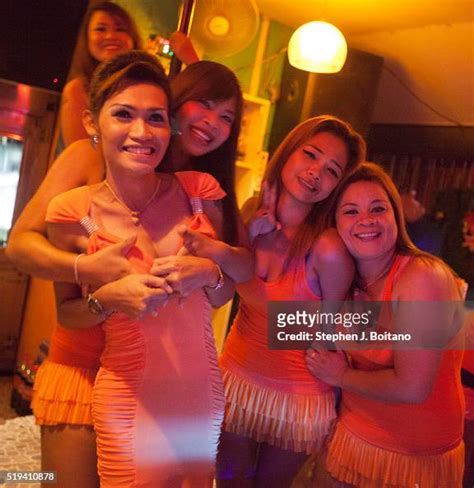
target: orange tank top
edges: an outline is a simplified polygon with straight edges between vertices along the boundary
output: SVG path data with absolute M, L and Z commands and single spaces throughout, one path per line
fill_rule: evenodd
M 302 260 L 296 266 L 273 281 L 267 282 L 256 276 L 247 282 L 237 286 L 237 290 L 240 296 L 240 303 L 239 310 L 228 337 L 221 358 L 221 365 L 225 368 L 236 371 L 240 374 L 259 384 L 282 391 L 300 394 L 318 394 L 331 390 L 330 386 L 314 378 L 309 371 L 305 362 L 305 350 L 272 350 L 268 348 L 267 331 L 267 307 L 269 301 L 318 301 L 322 298 L 318 296 L 309 288 L 306 273 L 306 260 Z
M 460 377 L 460 370 L 462 359 L 462 351 L 449 350 L 443 353 L 438 372 L 434 381 L 432 391 L 426 401 L 420 404 L 406 404 L 375 401 L 354 393 L 343 391 L 340 420 L 348 430 L 358 437 L 371 444 L 381 448 L 407 454 L 440 454 L 457 446 L 462 438 L 463 430 L 464 401 Z M 387 349 L 375 351 L 351 351 L 349 355 L 353 368 L 369 371 L 393 367 L 393 351 Z M 402 269 L 408 264 L 412 257 L 406 256 L 397 256 L 386 280 L 382 300 L 387 301 L 391 300 L 394 282 Z

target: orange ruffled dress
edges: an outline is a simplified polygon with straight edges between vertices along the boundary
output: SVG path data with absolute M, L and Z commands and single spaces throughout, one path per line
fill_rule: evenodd
M 105 334 L 105 346 L 93 393 L 93 415 L 98 445 L 99 471 L 102 487 L 113 486 L 170 486 L 206 486 L 213 473 L 216 449 L 224 407 L 223 388 L 219 370 L 210 320 L 210 305 L 203 290 L 198 290 L 185 299 L 171 299 L 166 306 L 159 308 L 157 317 L 148 316 L 141 320 L 133 320 L 120 313 L 113 314 L 102 324 Z M 98 227 L 89 216 L 95 211 L 89 187 L 81 187 L 58 196 L 50 204 L 47 217 L 49 222 L 80 222 L 89 233 L 88 253 L 92 253 L 119 240 L 115 236 Z M 203 213 L 200 198 L 212 200 L 222 199 L 225 194 L 214 179 L 206 174 L 195 172 L 183 172 L 175 175 L 189 196 L 194 215 L 191 226 L 205 233 L 215 235 L 209 222 Z M 136 271 L 147 273 L 153 260 L 136 246 L 130 250 L 128 257 Z M 78 344 L 73 341 L 76 331 L 66 330 L 71 334 L 70 353 L 77 352 Z
M 449 350 L 444 353 L 434 382 L 433 389 L 427 400 L 421 404 L 403 404 L 377 401 L 343 390 L 342 401 L 337 426 L 328 447 L 327 468 L 334 478 L 361 488 L 429 488 L 440 487 L 453 488 L 461 486 L 464 461 L 463 426 L 464 403 L 460 375 L 463 351 Z M 353 350 L 348 353 L 354 368 L 368 371 L 382 369 L 393 366 L 393 350 L 359 351 Z M 398 255 L 388 275 L 383 296 L 383 302 L 391 299 L 393 284 L 399 270 L 408 263 L 411 257 Z
M 226 399 L 226 410 L 224 424 L 225 431 L 249 437 L 259 442 L 266 442 L 280 448 L 309 453 L 320 449 L 335 417 L 335 396 L 331 387 L 313 377 L 307 368 L 303 350 L 270 350 L 267 343 L 267 305 L 269 301 L 319 301 L 320 297 L 314 294 L 307 284 L 305 263 L 303 259 L 298 266 L 274 281 L 266 282 L 256 276 L 251 280 L 237 287 L 241 299 L 239 311 L 225 344 L 220 364 L 224 380 Z

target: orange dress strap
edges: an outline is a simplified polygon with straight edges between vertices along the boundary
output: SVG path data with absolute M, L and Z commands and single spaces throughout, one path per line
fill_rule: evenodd
M 217 237 L 216 233 L 211 224 L 203 209 L 202 200 L 219 200 L 225 197 L 226 195 L 215 178 L 208 174 L 194 171 L 187 171 L 185 172 L 177 172 L 175 175 L 189 198 L 193 214 L 193 218 L 189 226 L 190 229 L 200 232 L 213 238 Z
M 397 254 L 387 276 L 384 286 L 384 289 L 382 295 L 382 301 L 390 301 L 392 295 L 394 283 L 395 278 L 401 267 L 409 263 L 410 258 L 406 257 L 403 260 L 403 256 Z

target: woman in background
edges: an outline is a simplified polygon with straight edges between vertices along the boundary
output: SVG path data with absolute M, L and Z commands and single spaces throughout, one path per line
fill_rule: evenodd
M 77 140 L 89 137 L 82 123 L 82 114 L 89 104 L 87 95 L 92 74 L 99 63 L 109 59 L 117 54 L 133 49 L 140 49 L 142 45 L 138 30 L 133 20 L 123 8 L 112 2 L 106 1 L 92 4 L 86 12 L 79 35 L 78 45 L 76 49 L 76 58 L 72 68 L 72 78 L 63 89 L 60 115 L 61 133 L 65 147 Z
M 337 425 L 328 447 L 327 468 L 337 487 L 354 486 L 361 488 L 461 487 L 464 460 L 463 427 L 464 404 L 460 374 L 463 351 L 457 340 L 462 318 L 459 312 L 462 307 L 450 306 L 463 300 L 462 286 L 450 268 L 439 259 L 416 248 L 407 235 L 400 196 L 389 176 L 377 165 L 366 163 L 347 179 L 338 191 L 335 221 L 339 233 L 356 264 L 357 270 L 353 300 L 390 301 L 397 306 L 381 310 L 383 319 L 377 325 L 378 332 L 409 333 L 413 339 L 405 344 L 390 339 L 378 341 L 376 350 L 346 350 L 346 354 L 309 350 L 307 354 L 308 367 L 317 379 L 342 389 L 342 400 Z
M 278 300 L 343 300 L 352 280 L 354 266 L 336 232 L 326 232 L 325 218 L 328 212 L 328 197 L 347 174 L 365 158 L 365 142 L 349 125 L 334 117 L 320 116 L 308 120 L 296 127 L 280 145 L 269 164 L 266 176 L 267 187 L 262 210 L 250 227 L 256 258 L 256 274 L 251 280 L 236 287 L 241 299 L 238 314 L 226 341 L 220 363 L 224 379 L 227 406 L 218 457 L 218 486 L 256 486 L 287 487 L 309 454 L 320 449 L 335 415 L 335 398 L 331 387 L 313 379 L 305 364 L 304 350 L 270 350 L 267 338 L 267 302 Z

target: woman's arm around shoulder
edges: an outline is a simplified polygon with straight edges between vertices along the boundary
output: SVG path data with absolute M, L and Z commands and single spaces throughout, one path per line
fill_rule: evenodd
M 46 211 L 50 201 L 57 195 L 76 187 L 99 181 L 103 172 L 101 159 L 86 140 L 76 142 L 70 146 L 58 157 L 49 170 L 40 186 L 20 215 L 11 230 L 6 251 L 7 255 L 17 267 L 24 271 L 44 279 L 74 281 L 73 264 L 76 255 L 58 249 L 49 242 L 46 237 Z
M 443 352 L 439 345 L 439 341 L 446 341 L 451 325 L 456 322 L 455 309 L 449 305 L 449 300 L 456 300 L 456 288 L 451 272 L 440 263 L 430 259 L 420 258 L 413 258 L 400 273 L 393 290 L 395 333 L 405 334 L 412 339 L 404 343 L 397 342 L 397 346 L 393 352 L 393 367 L 374 371 L 362 371 L 349 367 L 343 356 L 328 352 L 308 351 L 307 362 L 309 368 L 317 377 L 334 385 L 378 401 L 397 403 L 424 403 L 431 393 Z
M 340 301 L 345 299 L 353 281 L 355 269 L 353 260 L 338 233 L 333 227 L 323 232 L 315 241 L 311 254 L 311 260 L 313 271 L 317 277 L 319 284 L 320 292 L 323 300 L 327 301 L 329 300 Z

